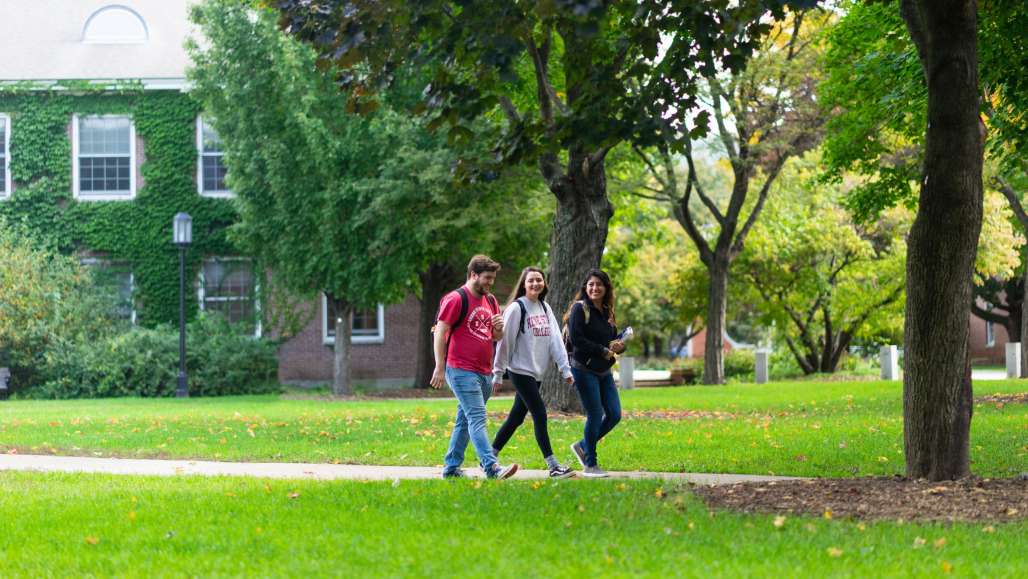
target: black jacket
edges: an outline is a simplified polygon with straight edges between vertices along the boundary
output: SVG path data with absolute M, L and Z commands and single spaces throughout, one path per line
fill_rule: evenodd
M 590 302 L 586 302 L 590 310 L 587 323 L 582 302 L 577 302 L 572 307 L 568 322 L 569 340 L 572 347 L 571 357 L 590 370 L 602 373 L 608 371 L 614 363 L 614 359 L 608 359 L 604 357 L 605 350 L 618 334 L 616 326 L 609 323 L 606 316 Z

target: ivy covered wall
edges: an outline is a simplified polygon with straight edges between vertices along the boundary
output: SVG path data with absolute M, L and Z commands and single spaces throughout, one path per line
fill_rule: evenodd
M 129 263 L 134 274 L 135 296 L 141 324 L 178 323 L 178 250 L 171 242 L 172 216 L 183 210 L 193 218 L 193 244 L 187 252 L 187 288 L 192 288 L 202 258 L 239 254 L 224 233 L 238 216 L 230 200 L 204 197 L 197 192 L 196 105 L 187 94 L 176 91 L 147 91 L 132 87 L 114 92 L 64 88 L 60 90 L 6 89 L 0 92 L 0 112 L 10 116 L 10 168 L 15 189 L 9 198 L 0 200 L 0 214 L 12 221 L 25 223 L 34 234 L 51 242 L 64 253 L 87 252 L 102 254 L 109 260 Z M 142 180 L 133 201 L 77 201 L 72 195 L 72 147 L 69 128 L 73 115 L 125 114 L 133 117 L 137 140 L 142 143 Z M 197 292 L 187 289 L 187 317 L 192 318 L 197 310 Z

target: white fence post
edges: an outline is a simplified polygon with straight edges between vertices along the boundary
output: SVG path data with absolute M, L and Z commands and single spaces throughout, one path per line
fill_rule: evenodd
M 1005 350 L 1006 368 L 1006 373 L 1008 378 L 1019 378 L 1021 373 L 1022 362 L 1020 342 L 1011 342 L 1006 344 Z
M 755 380 L 757 384 L 766 384 L 769 380 L 769 358 L 770 352 L 767 350 L 757 350 L 755 354 Z
M 620 387 L 623 389 L 634 389 L 634 358 L 626 356 L 619 359 L 619 367 Z
M 882 346 L 880 353 L 881 379 L 886 380 L 899 380 L 898 351 L 897 346 L 893 345 Z

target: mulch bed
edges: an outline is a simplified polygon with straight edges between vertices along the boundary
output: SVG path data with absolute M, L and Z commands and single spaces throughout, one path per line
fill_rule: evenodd
M 756 513 L 810 515 L 829 518 L 848 517 L 865 520 L 898 520 L 916 522 L 981 522 L 998 523 L 1028 520 L 1028 473 L 1013 479 L 985 479 L 970 477 L 956 481 L 934 482 L 893 477 L 842 479 L 818 479 L 694 487 L 693 491 L 705 501 L 710 508 Z
M 999 394 L 974 398 L 976 403 L 996 404 L 1000 408 L 1006 404 L 1028 404 L 1028 392 L 1022 392 L 1024 393 L 1006 394 Z

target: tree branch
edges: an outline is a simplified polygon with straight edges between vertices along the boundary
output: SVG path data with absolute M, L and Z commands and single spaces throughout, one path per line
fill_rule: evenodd
M 993 184 L 1007 199 L 1018 220 L 1023 228 L 1028 232 L 1028 216 L 1015 190 L 1000 176 L 993 177 Z

